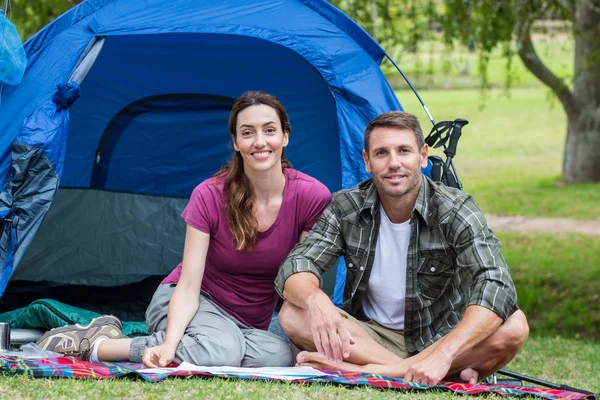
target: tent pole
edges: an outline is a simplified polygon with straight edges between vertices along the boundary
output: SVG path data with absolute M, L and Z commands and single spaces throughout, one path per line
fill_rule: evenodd
M 9 0 L 5 0 L 4 8 L 3 11 L 4 15 L 7 15 L 8 10 Z

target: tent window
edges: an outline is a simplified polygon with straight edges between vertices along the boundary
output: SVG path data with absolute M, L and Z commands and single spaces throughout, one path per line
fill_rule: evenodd
M 221 111 L 229 113 L 236 99 L 230 97 L 207 94 L 187 94 L 174 94 L 153 96 L 141 99 L 126 106 L 109 122 L 99 142 L 96 152 L 90 185 L 92 189 L 105 189 L 110 164 L 111 156 L 123 134 L 133 121 L 140 116 L 149 113 L 158 113 L 169 114 L 175 112 L 202 112 Z

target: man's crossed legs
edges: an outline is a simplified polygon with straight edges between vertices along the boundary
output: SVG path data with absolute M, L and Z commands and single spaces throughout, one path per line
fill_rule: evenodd
M 339 363 L 330 359 L 325 355 L 317 352 L 310 327 L 308 311 L 285 301 L 279 315 L 280 324 L 285 333 L 299 349 L 304 350 L 297 355 L 297 364 L 326 369 L 335 369 L 366 372 L 402 378 L 417 382 L 413 377 L 412 367 L 429 355 L 443 342 L 443 338 L 416 355 L 408 357 L 403 343 L 401 332 L 391 330 L 387 333 L 385 328 L 375 323 L 367 323 L 359 321 L 340 310 L 344 320 L 344 326 L 354 340 L 349 357 Z M 525 315 L 518 309 L 493 333 L 474 347 L 454 359 L 445 380 L 475 383 L 506 365 L 514 358 L 523 345 L 528 336 L 529 331 Z

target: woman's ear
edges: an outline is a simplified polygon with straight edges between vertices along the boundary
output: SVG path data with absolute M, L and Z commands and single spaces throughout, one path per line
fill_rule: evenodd
M 288 145 L 289 141 L 289 132 L 284 132 L 283 145 L 283 147 L 286 147 Z

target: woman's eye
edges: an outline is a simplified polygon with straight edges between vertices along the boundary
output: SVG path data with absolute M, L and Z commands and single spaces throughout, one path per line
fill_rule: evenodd
M 269 128 L 265 131 L 268 133 L 274 133 L 277 131 L 273 128 Z
M 242 136 L 248 136 L 252 134 L 252 132 L 250 131 L 244 131 L 243 133 L 242 131 Z

